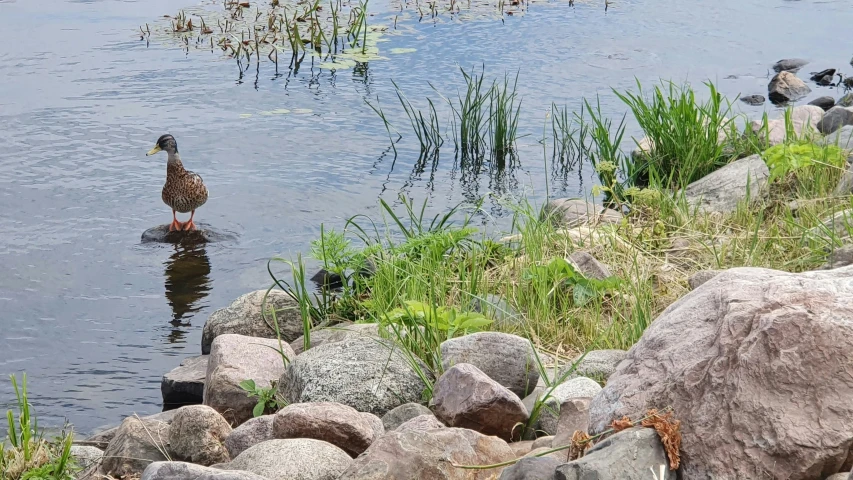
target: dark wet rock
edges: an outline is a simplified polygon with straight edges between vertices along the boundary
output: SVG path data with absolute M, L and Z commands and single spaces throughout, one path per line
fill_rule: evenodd
M 820 133 L 827 135 L 832 133 L 844 126 L 853 125 L 853 107 L 840 107 L 836 106 L 827 111 L 825 115 L 817 125 L 817 128 Z
M 609 269 L 590 254 L 588 252 L 580 251 L 575 251 L 566 260 L 570 263 L 581 273 L 588 278 L 603 280 L 611 276 L 612 275 Z
M 302 438 L 300 439 L 274 439 L 254 445 L 240 454 L 229 464 L 229 468 L 248 471 L 271 480 L 337 480 L 340 476 L 352 463 L 352 458 L 341 449 L 329 443 L 313 439 Z
M 770 100 L 777 104 L 783 104 L 796 101 L 809 94 L 811 90 L 804 82 L 793 74 L 787 71 L 784 71 L 779 73 L 771 79 L 768 88 Z
M 196 244 L 211 243 L 235 241 L 237 237 L 234 233 L 219 231 L 204 223 L 195 222 L 198 229 L 190 231 L 169 231 L 169 224 L 165 224 L 150 228 L 144 231 L 141 238 L 142 243 Z
M 210 407 L 202 405 L 192 405 L 179 408 L 170 426 L 169 435 L 169 442 L 171 449 L 178 458 L 197 464 L 206 466 L 230 461 L 230 457 L 223 443 L 233 430 L 228 423 L 217 411 Z
M 208 355 L 189 357 L 182 361 L 179 366 L 164 375 L 161 382 L 161 389 L 164 410 L 170 410 L 186 405 L 202 404 L 203 400 L 203 393 L 208 361 Z
M 562 405 L 577 399 L 592 398 L 603 389 L 598 383 L 591 379 L 584 377 L 578 377 L 564 382 L 552 390 L 549 397 L 544 401 L 544 405 L 540 410 L 539 422 L 541 431 L 549 435 L 553 435 L 557 432 L 557 428 Z
M 575 398 L 564 402 L 560 407 L 560 412 L 559 417 L 552 441 L 551 442 L 552 447 L 557 447 L 570 444 L 575 431 L 588 431 L 589 423 L 589 408 L 592 398 Z
M 599 223 L 606 224 L 619 222 L 623 216 L 620 212 L 599 206 L 582 199 L 576 199 L 564 198 L 549 201 L 547 205 L 543 208 L 542 215 L 543 220 L 547 219 L 561 227 L 571 228 L 590 223 Z
M 378 436 L 371 423 L 366 416 L 372 414 L 359 412 L 353 408 L 339 403 L 329 402 L 314 402 L 293 404 L 288 405 L 276 413 L 273 425 L 273 436 L 278 439 L 297 438 L 311 438 L 330 443 L 342 449 L 353 457 L 357 456 L 367 449 Z
M 546 457 L 532 457 L 524 458 L 503 470 L 498 480 L 549 480 L 556 479 L 556 471 L 557 467 L 564 463 L 557 459 L 545 456 Z
M 343 279 L 340 275 L 322 268 L 318 272 L 313 275 L 310 279 L 317 287 L 322 288 L 332 289 L 332 290 L 341 288 L 343 285 Z
M 676 472 L 669 469 L 669 462 L 659 437 L 654 429 L 639 427 L 621 431 L 597 443 L 581 458 L 558 467 L 556 476 L 557 480 L 584 480 L 588 479 L 607 480 L 647 480 L 654 477 L 650 474 L 659 475 L 661 465 L 664 465 L 664 477 L 658 480 L 676 480 Z
M 348 405 L 359 411 L 382 415 L 402 404 L 420 401 L 425 388 L 423 381 L 397 346 L 390 341 L 367 337 L 354 336 L 338 342 L 321 344 L 295 357 L 281 376 L 278 386 L 279 392 L 288 403 L 302 403 L 322 401 L 332 401 Z M 429 372 L 424 365 L 424 371 Z
M 224 445 L 229 454 L 230 458 L 234 458 L 241 453 L 252 446 L 265 441 L 273 439 L 273 426 L 275 415 L 264 415 L 259 417 L 255 417 L 249 420 L 232 430 L 231 434 L 225 439 Z
M 156 461 L 166 461 L 170 453 L 169 444 L 169 424 L 155 420 L 147 420 L 136 417 L 128 417 L 121 424 L 105 451 L 101 467 L 105 473 L 117 478 L 138 477 L 149 464 Z
M 280 290 L 271 290 L 267 296 L 267 290 L 257 290 L 246 294 L 242 295 L 228 306 L 217 310 L 211 314 L 204 326 L 202 334 L 202 354 L 209 354 L 211 344 L 218 335 L 227 334 L 238 334 L 252 337 L 269 338 L 277 338 L 271 309 L 275 308 L 275 317 L 279 326 L 279 331 L 284 342 L 290 342 L 303 334 L 303 324 L 298 302 L 285 292 Z M 266 294 L 266 304 L 263 303 Z M 262 314 L 262 305 L 265 310 Z
M 616 369 L 619 364 L 627 355 L 626 350 L 614 349 L 605 349 L 603 350 L 593 350 L 588 352 L 584 355 L 579 355 L 569 364 L 564 368 L 562 374 L 572 367 L 576 363 L 573 371 L 566 378 L 566 380 L 578 377 L 586 377 L 600 381 L 605 381 Z
M 754 94 L 752 95 L 747 95 L 740 97 L 740 101 L 741 101 L 749 105 L 756 106 L 762 105 L 767 99 L 762 95 Z
M 835 99 L 830 96 L 823 96 L 809 102 L 808 105 L 818 106 L 819 107 L 826 111 L 830 109 L 835 106 Z
M 161 461 L 150 464 L 142 473 L 141 480 L 244 480 L 271 480 L 247 471 L 235 470 L 226 470 L 189 463 L 173 461 Z
M 535 353 L 530 341 L 520 336 L 499 332 L 479 332 L 447 340 L 440 345 L 443 368 L 446 370 L 457 364 L 471 364 L 522 399 L 537 384 L 539 377 Z
M 473 365 L 462 363 L 454 366 L 446 371 L 435 384 L 432 401 L 433 410 L 437 418 L 448 426 L 466 428 L 488 435 L 492 435 L 508 440 L 521 436 L 523 429 L 518 427 L 518 423 L 525 424 L 529 416 L 526 408 L 515 394 L 492 379 Z
M 83 469 L 87 469 L 100 463 L 104 455 L 104 451 L 93 446 L 83 445 L 71 445 L 70 456 L 75 460 L 78 466 Z
M 507 327 L 519 324 L 523 322 L 523 318 L 521 314 L 512 307 L 504 298 L 499 295 L 493 294 L 486 294 L 483 299 L 475 297 L 471 301 L 471 309 L 475 312 L 481 313 L 488 318 L 494 320 L 495 325 Z
M 390 431 L 395 429 L 407 421 L 422 415 L 433 415 L 432 411 L 425 406 L 418 403 L 406 403 L 395 408 L 386 413 L 381 419 L 385 430 Z
M 694 182 L 687 186 L 684 191 L 687 201 L 691 206 L 707 212 L 714 212 L 729 213 L 736 209 L 739 201 L 746 199 L 749 193 L 752 201 L 760 200 L 768 193 L 769 177 L 769 169 L 759 154 L 737 160 Z
M 356 337 L 365 338 L 380 338 L 381 336 L 379 323 L 369 323 L 359 324 L 348 322 L 313 330 L 309 334 L 311 348 L 324 344 L 337 342 Z M 304 336 L 300 336 L 289 343 L 297 355 L 304 351 Z
M 837 105 L 843 107 L 853 107 L 853 93 L 848 93 L 843 96 L 837 101 Z
M 835 145 L 844 150 L 853 151 L 853 126 L 848 125 L 841 128 L 821 139 L 815 142 L 818 144 L 826 146 L 827 145 Z
M 493 436 L 486 436 L 471 430 L 459 428 L 442 428 L 430 430 L 398 430 L 387 433 L 378 439 L 360 456 L 351 465 L 338 480 L 410 480 L 414 479 L 445 480 L 484 480 L 493 478 L 501 472 L 500 468 L 479 471 L 456 468 L 452 465 L 486 465 L 503 462 L 514 458 L 512 449 L 502 440 Z
M 701 270 L 691 275 L 688 279 L 688 283 L 690 290 L 694 290 L 700 286 L 718 275 L 723 271 L 719 270 Z
M 257 387 L 269 388 L 281 375 L 285 368 L 277 340 L 260 338 L 231 334 L 219 335 L 213 342 L 205 384 L 204 397 L 204 404 L 213 408 L 225 417 L 232 426 L 236 426 L 252 418 L 257 399 L 248 396 L 246 391 L 239 384 L 246 380 L 253 380 Z M 281 347 L 290 362 L 296 357 L 287 343 L 283 343 Z
M 400 431 L 413 430 L 426 431 L 439 428 L 446 428 L 446 426 L 442 423 L 432 414 L 427 415 L 425 414 L 410 419 L 398 426 L 394 431 Z
M 773 70 L 778 73 L 784 71 L 792 72 L 796 72 L 804 66 L 809 63 L 807 60 L 798 58 L 792 58 L 790 59 L 783 59 L 776 62 L 773 66 Z
M 832 68 L 828 68 L 819 72 L 810 72 L 810 80 L 817 82 L 822 81 L 826 76 L 831 78 L 835 76 L 836 69 Z

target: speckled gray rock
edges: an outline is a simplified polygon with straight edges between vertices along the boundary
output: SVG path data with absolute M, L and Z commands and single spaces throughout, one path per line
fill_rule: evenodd
M 359 411 L 382 415 L 401 404 L 421 401 L 425 385 L 407 359 L 392 342 L 353 336 L 339 342 L 322 344 L 295 357 L 281 377 L 277 389 L 289 403 L 301 403 L 325 401 L 338 402 L 352 407 Z
M 164 408 L 168 409 L 175 408 L 185 405 L 200 404 L 203 400 L 203 393 L 208 361 L 208 355 L 185 358 L 179 366 L 164 375 L 161 381 L 161 391 Z
M 660 466 L 664 465 L 664 477 L 658 480 L 676 480 L 676 472 L 669 469 L 668 459 L 658 436 L 654 429 L 641 427 L 624 430 L 613 435 L 596 444 L 581 458 L 558 467 L 556 478 L 560 480 L 584 480 L 588 479 L 607 480 L 647 480 L 654 478 L 651 474 L 659 475 Z
M 422 431 L 426 431 L 438 428 L 445 428 L 447 427 L 432 414 L 425 414 L 410 419 L 398 426 L 394 431 L 418 430 Z
M 769 179 L 769 170 L 761 156 L 757 154 L 737 160 L 690 184 L 683 191 L 690 206 L 709 212 L 717 212 L 728 213 L 734 211 L 740 201 L 746 199 L 749 193 L 752 202 L 761 199 L 768 193 Z
M 405 422 L 420 415 L 433 415 L 432 411 L 427 407 L 418 403 L 406 403 L 408 404 L 401 405 L 387 412 L 381 419 L 386 431 L 390 431 L 395 429 Z
M 688 283 L 690 290 L 694 290 L 700 286 L 721 273 L 721 270 L 701 270 L 691 275 L 688 279 Z
M 375 323 L 358 324 L 352 323 L 317 329 L 310 332 L 310 342 L 312 348 L 326 343 L 332 343 L 359 336 L 362 337 L 380 337 L 380 329 L 379 324 Z M 304 351 L 304 337 L 301 335 L 289 344 L 297 355 Z
M 817 106 L 821 108 L 825 111 L 827 111 L 835 106 L 835 99 L 830 96 L 823 96 L 809 102 L 808 104 L 811 105 Z
M 367 449 L 378 435 L 369 419 L 360 412 L 349 406 L 333 402 L 314 402 L 312 403 L 300 403 L 287 405 L 276 413 L 273 425 L 273 436 L 280 439 L 295 438 L 311 438 L 327 442 L 342 449 L 353 457 L 357 456 Z
M 519 336 L 500 332 L 478 332 L 447 340 L 441 344 L 440 348 L 443 368 L 447 370 L 453 365 L 465 363 L 473 365 L 491 378 L 511 391 L 521 398 L 534 388 L 539 378 L 535 354 L 530 341 Z
M 620 212 L 599 206 L 582 199 L 576 199 L 565 198 L 550 200 L 543 209 L 542 214 L 542 220 L 546 219 L 561 227 L 571 228 L 590 223 L 602 223 L 604 224 L 620 222 L 623 216 Z
M 481 299 L 476 297 L 471 300 L 471 310 L 480 313 L 493 320 L 497 326 L 509 327 L 523 323 L 524 317 L 507 302 L 504 298 L 499 295 L 493 294 L 487 294 Z
M 243 336 L 234 334 L 222 334 L 214 340 L 210 356 L 204 393 L 204 404 L 212 407 L 223 415 L 232 426 L 236 426 L 253 417 L 253 409 L 257 403 L 257 399 L 248 396 L 246 391 L 238 385 L 245 380 L 253 380 L 258 387 L 268 387 L 281 376 L 285 369 L 283 360 L 278 351 L 279 344 L 278 340 Z M 287 357 L 292 360 L 295 356 L 287 343 L 283 343 L 281 347 Z
M 837 106 L 828 110 L 817 126 L 817 130 L 822 134 L 827 135 L 836 131 L 844 126 L 853 125 L 853 107 L 845 107 Z
M 183 406 L 178 410 L 170 426 L 169 442 L 172 450 L 178 458 L 197 464 L 206 466 L 229 461 L 230 457 L 223 443 L 232 431 L 231 427 L 228 423 L 217 411 L 210 407 L 202 405 Z
M 578 377 L 566 381 L 555 388 L 551 393 L 549 398 L 544 401 L 544 404 L 540 411 L 539 421 L 541 430 L 551 435 L 555 434 L 557 430 L 558 421 L 560 414 L 560 408 L 563 403 L 572 399 L 585 398 L 593 398 L 602 388 L 598 383 L 591 379 L 584 377 Z
M 165 454 L 170 454 L 169 443 L 169 431 L 170 427 L 167 423 L 154 420 L 147 420 L 136 417 L 128 417 L 121 424 L 105 451 L 102 463 L 103 472 L 117 478 L 132 476 L 139 476 L 151 462 L 169 460 Z
M 229 464 L 229 468 L 248 471 L 263 476 L 270 480 L 337 480 L 342 473 L 349 467 L 353 460 L 341 449 L 331 444 L 318 440 L 304 439 L 274 439 L 254 445 L 240 454 Z
M 303 334 L 303 323 L 297 302 L 285 292 L 278 290 L 270 291 L 266 301 L 266 320 L 262 314 L 261 309 L 266 290 L 255 291 L 241 296 L 228 306 L 212 313 L 204 325 L 202 335 L 202 354 L 210 353 L 213 340 L 218 336 L 224 334 L 236 334 L 254 337 L 267 338 L 277 338 L 273 324 L 271 309 L 275 309 L 277 319 L 282 340 L 287 344 Z
M 588 278 L 603 280 L 611 276 L 612 275 L 609 269 L 590 254 L 588 252 L 580 251 L 575 251 L 567 259 L 575 268 Z
M 557 459 L 545 456 L 546 457 L 530 457 L 524 458 L 503 470 L 498 480 L 551 480 L 556 479 L 556 471 L 557 467 L 564 463 Z
M 820 145 L 835 145 L 842 149 L 849 151 L 853 151 L 853 126 L 847 125 L 821 139 L 815 142 Z
M 586 377 L 602 381 L 607 379 L 616 369 L 618 365 L 627 355 L 626 350 L 612 349 L 588 351 L 585 355 L 580 355 L 564 368 L 562 375 L 576 363 L 574 370 L 565 378 L 568 379 L 579 377 Z
M 262 442 L 273 439 L 273 424 L 275 415 L 264 415 L 249 420 L 232 430 L 231 434 L 226 438 L 224 445 L 232 459 L 250 447 Z
M 86 469 L 101 462 L 104 454 L 104 451 L 96 447 L 83 445 L 72 445 L 70 453 L 77 463 L 79 467 Z
M 147 467 L 142 474 L 141 480 L 252 480 L 268 480 L 266 478 L 247 471 L 237 470 L 225 470 L 197 465 L 190 463 L 171 461 L 164 462 L 154 462 Z
M 769 98 L 773 103 L 782 104 L 799 100 L 809 94 L 811 90 L 805 83 L 794 74 L 787 71 L 782 71 L 773 77 L 768 86 Z
M 804 66 L 809 63 L 809 61 L 801 58 L 792 58 L 788 59 L 783 59 L 776 62 L 773 66 L 773 70 L 778 73 L 784 71 L 796 72 Z

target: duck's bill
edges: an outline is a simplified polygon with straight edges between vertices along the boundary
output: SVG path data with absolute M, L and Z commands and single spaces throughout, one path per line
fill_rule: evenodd
M 147 152 L 146 156 L 150 156 L 155 154 L 161 151 L 162 149 L 158 146 L 160 145 L 155 145 L 154 149 L 153 147 L 149 152 Z

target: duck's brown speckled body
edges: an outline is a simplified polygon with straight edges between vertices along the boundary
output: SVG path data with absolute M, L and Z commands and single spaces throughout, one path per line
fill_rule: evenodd
M 204 184 L 201 176 L 184 168 L 173 136 L 167 134 L 160 137 L 155 146 L 147 155 L 152 155 L 165 150 L 168 156 L 166 181 L 162 190 L 161 197 L 164 203 L 173 209 L 173 220 L 169 230 L 191 230 L 195 228 L 193 221 L 195 210 L 205 204 L 209 195 L 208 189 Z M 188 222 L 183 223 L 178 221 L 175 214 L 177 212 L 185 213 L 190 212 L 191 216 Z

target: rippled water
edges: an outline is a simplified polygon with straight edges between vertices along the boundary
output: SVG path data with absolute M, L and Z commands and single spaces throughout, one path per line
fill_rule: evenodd
M 848 1 L 769 0 L 745 7 L 741 1 L 689 2 L 623 0 L 611 3 L 606 12 L 603 3 L 531 2 L 525 15 L 467 21 L 409 21 L 410 32 L 391 36 L 380 47 L 417 49 L 352 70 L 332 72 L 304 62 L 297 74 L 264 62 L 241 79 L 234 63 L 216 53 L 182 50 L 140 40 L 137 27 L 178 10 L 174 1 L 56 0 L 0 0 L 0 177 L 0 373 L 28 372 L 33 401 L 44 422 L 59 424 L 65 416 L 84 432 L 134 413 L 160 411 L 159 379 L 183 358 L 200 353 L 200 330 L 209 313 L 248 291 L 267 286 L 266 259 L 305 251 L 323 223 L 334 226 L 351 214 L 377 212 L 378 197 L 392 201 L 402 192 L 419 202 L 429 197 L 435 210 L 489 192 L 510 193 L 524 190 L 541 199 L 547 178 L 553 193 L 574 195 L 593 183 L 590 168 L 555 177 L 546 170 L 539 142 L 550 102 L 578 107 L 582 98 L 601 94 L 602 107 L 615 115 L 625 112 L 608 89 L 631 87 L 634 81 L 715 79 L 724 94 L 765 93 L 769 66 L 780 57 L 806 57 L 814 61 L 804 71 L 835 67 L 849 74 L 849 52 L 831 32 L 844 32 L 853 18 Z M 435 165 L 419 165 L 415 139 L 410 134 L 401 141 L 395 161 L 384 126 L 364 101 L 378 97 L 403 133 L 401 111 L 394 106 L 392 78 L 414 99 L 434 94 L 427 83 L 450 95 L 463 83 L 458 68 L 483 64 L 490 75 L 519 71 L 519 92 L 523 99 L 518 167 L 501 175 L 461 176 L 448 152 Z M 195 218 L 236 236 L 234 241 L 186 247 L 139 242 L 143 230 L 172 220 L 159 195 L 165 173 L 165 156 L 144 157 L 158 136 L 168 131 L 176 137 L 186 166 L 204 176 L 212 196 Z M 394 8 L 385 1 L 369 4 L 377 22 L 385 22 Z M 0 381 L 0 405 L 13 398 L 8 382 Z M 498 225 L 504 212 L 493 202 L 488 209 Z M 260 115 L 278 108 L 292 111 L 285 115 Z M 815 88 L 812 97 L 839 92 Z

